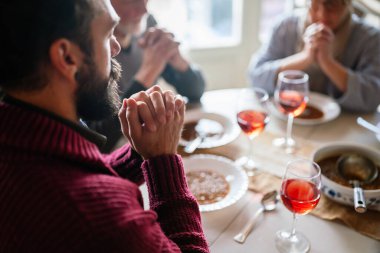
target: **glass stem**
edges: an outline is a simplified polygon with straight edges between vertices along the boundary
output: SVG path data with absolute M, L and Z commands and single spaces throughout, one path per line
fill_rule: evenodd
M 248 176 L 254 176 L 256 169 L 256 165 L 253 159 L 253 138 L 255 137 L 249 136 L 249 148 L 247 158 L 248 158 L 247 162 L 246 167 L 245 169 Z
M 286 137 L 286 144 L 288 147 L 288 144 L 291 138 L 292 129 L 293 121 L 294 117 L 293 114 L 288 114 L 287 128 Z
M 249 145 L 249 149 L 248 153 L 249 151 L 248 156 L 249 160 L 253 161 L 253 140 L 254 138 L 250 136 L 249 139 L 249 143 L 250 141 Z
M 293 213 L 293 219 L 292 224 L 291 233 L 290 237 L 293 237 L 295 235 L 296 231 L 296 225 L 297 217 L 295 213 Z

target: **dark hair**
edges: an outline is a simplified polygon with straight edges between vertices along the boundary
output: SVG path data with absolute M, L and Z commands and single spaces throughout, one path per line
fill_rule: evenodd
M 46 75 L 43 66 L 49 64 L 49 48 L 54 41 L 60 38 L 66 38 L 77 44 L 81 49 L 88 56 L 92 54 L 92 41 L 90 33 L 90 25 L 95 13 L 94 1 L 88 0 L 12 0 L 0 2 L 0 29 L 2 36 L 0 40 L 0 86 L 5 90 L 37 90 L 43 88 L 46 84 Z

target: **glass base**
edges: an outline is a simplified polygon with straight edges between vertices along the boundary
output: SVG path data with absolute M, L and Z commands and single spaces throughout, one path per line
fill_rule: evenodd
M 283 137 L 281 138 L 277 138 L 273 140 L 272 144 L 276 147 L 283 148 L 287 154 L 291 154 L 295 152 L 296 148 L 296 143 L 294 139 L 292 138 L 287 138 Z
M 292 237 L 291 234 L 291 230 L 281 230 L 276 233 L 275 242 L 276 247 L 280 253 L 306 253 L 310 251 L 310 243 L 306 237 L 302 234 L 298 232 L 296 232 Z
M 251 159 L 245 156 L 241 157 L 234 161 L 237 166 L 240 166 L 245 170 L 247 175 L 249 176 L 253 176 L 256 175 L 259 167 L 258 163 Z

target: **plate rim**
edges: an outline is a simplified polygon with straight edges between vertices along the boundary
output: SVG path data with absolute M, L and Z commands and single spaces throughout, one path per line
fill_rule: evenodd
M 209 212 L 219 210 L 225 208 L 234 204 L 244 196 L 248 189 L 249 182 L 248 177 L 242 168 L 234 163 L 233 160 L 223 156 L 207 154 L 196 154 L 189 156 L 183 158 L 185 175 L 187 171 L 186 164 L 186 160 L 201 160 L 205 159 L 210 160 L 215 160 L 224 163 L 230 167 L 231 169 L 235 169 L 241 178 L 242 182 L 236 186 L 240 188 L 237 189 L 238 194 L 230 197 L 227 201 L 226 198 L 214 203 L 204 205 L 198 204 L 200 212 Z M 218 172 L 218 170 L 212 169 L 213 170 Z M 231 188 L 231 183 L 230 186 Z
M 214 112 L 209 112 L 197 109 L 187 111 L 186 114 L 193 114 L 197 116 L 197 119 L 203 119 L 201 118 L 210 119 L 201 115 L 214 115 L 217 117 L 222 118 L 231 125 L 231 131 L 228 133 L 224 133 L 225 138 L 221 138 L 217 140 L 214 141 L 201 143 L 198 148 L 199 149 L 205 149 L 223 146 L 235 140 L 240 134 L 240 128 L 228 117 L 222 114 Z M 181 146 L 185 146 L 189 142 L 185 140 L 181 137 L 178 144 Z M 185 114 L 184 126 L 188 121 L 186 121 L 186 116 Z M 218 123 L 222 123 L 219 120 Z M 215 120 L 214 118 L 211 120 Z

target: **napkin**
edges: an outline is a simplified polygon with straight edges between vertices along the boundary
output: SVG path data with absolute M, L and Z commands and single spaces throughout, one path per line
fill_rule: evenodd
M 322 194 L 319 202 L 316 208 L 311 213 L 311 214 L 323 219 L 342 223 L 358 232 L 377 240 L 380 240 L 380 212 L 369 210 L 365 213 L 360 214 L 356 212 L 352 206 L 347 206 L 334 202 L 326 197 Z M 264 193 L 273 190 L 279 190 L 281 185 L 281 178 L 266 172 L 260 172 L 251 178 L 249 184 L 249 189 L 258 192 Z

